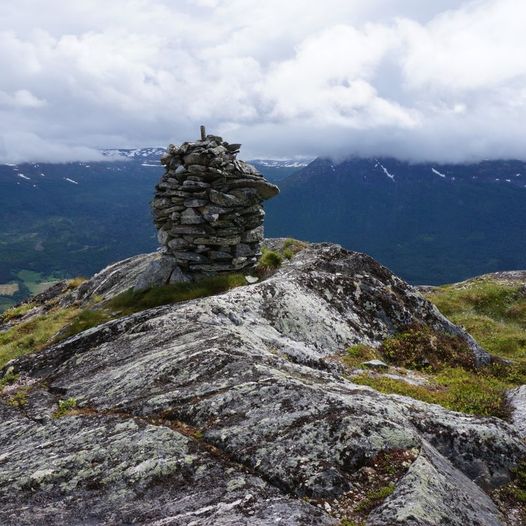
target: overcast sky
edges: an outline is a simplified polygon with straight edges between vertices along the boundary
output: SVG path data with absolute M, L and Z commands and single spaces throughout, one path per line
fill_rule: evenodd
M 292 158 L 298 156 L 394 156 L 410 160 L 467 161 L 485 158 L 526 158 L 526 1 L 520 0 L 18 0 L 3 3 L 0 12 L 0 161 L 93 159 L 97 147 L 128 147 L 162 145 L 197 138 L 199 124 L 204 123 L 210 133 L 221 134 L 231 142 L 243 142 L 242 157 Z

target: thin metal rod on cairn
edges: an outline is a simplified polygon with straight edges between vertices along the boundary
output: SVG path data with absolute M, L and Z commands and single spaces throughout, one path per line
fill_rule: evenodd
M 203 140 L 203 142 L 206 138 L 206 133 L 205 126 L 203 125 L 200 126 L 201 140 Z

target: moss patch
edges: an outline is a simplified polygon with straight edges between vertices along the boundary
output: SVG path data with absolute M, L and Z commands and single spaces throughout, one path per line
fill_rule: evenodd
M 10 360 L 42 349 L 51 342 L 58 332 L 77 315 L 78 310 L 73 308 L 55 309 L 44 314 L 33 318 L 28 321 L 19 323 L 5 332 L 0 334 L 0 367 L 3 367 Z
M 7 401 L 8 405 L 17 409 L 22 409 L 26 407 L 28 403 L 29 399 L 28 395 L 30 388 L 29 386 L 25 386 L 19 388 L 14 394 L 9 397 Z
M 109 301 L 88 309 L 81 310 L 74 308 L 55 308 L 42 315 L 36 316 L 26 322 L 19 323 L 0 335 L 0 368 L 10 360 L 26 354 L 39 351 L 49 345 L 111 320 L 150 308 L 218 294 L 247 283 L 244 274 L 231 274 L 210 277 L 196 282 L 168 285 L 137 292 L 130 290 L 119 295 Z M 8 313 L 7 317 L 18 317 L 31 308 L 30 303 Z M 77 286 L 81 282 L 79 277 L 79 283 L 75 282 L 72 286 Z
M 380 504 L 389 496 L 393 493 L 395 489 L 395 485 L 391 482 L 389 485 L 383 486 L 379 488 L 371 490 L 367 493 L 365 499 L 362 500 L 356 508 L 356 511 L 361 512 L 369 512 Z
M 427 294 L 427 298 L 437 306 L 439 310 L 456 324 L 464 326 L 483 348 L 497 356 L 514 360 L 516 362 L 526 363 L 526 291 L 523 285 L 505 284 L 490 280 L 481 280 L 465 284 L 461 287 L 457 286 L 445 286 Z

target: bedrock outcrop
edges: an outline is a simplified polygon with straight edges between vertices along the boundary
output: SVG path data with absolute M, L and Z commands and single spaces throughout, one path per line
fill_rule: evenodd
M 349 252 L 336 245 L 320 244 L 305 248 L 269 279 L 215 296 L 151 309 L 101 325 L 38 353 L 10 362 L 9 367 L 29 386 L 27 406 L 20 410 L 0 402 L 0 523 L 18 525 L 45 524 L 258 525 L 340 525 L 342 503 L 356 490 L 357 475 L 369 473 L 382 455 L 407 452 L 410 461 L 391 494 L 366 519 L 367 526 L 423 525 L 495 526 L 507 523 L 487 493 L 510 480 L 511 470 L 526 454 L 526 447 L 517 430 L 500 419 L 468 416 L 401 396 L 382 394 L 346 379 L 336 357 L 354 342 L 376 345 L 412 322 L 463 337 L 480 363 L 490 358 L 464 331 L 451 323 L 416 291 L 365 254 Z M 87 301 L 91 296 L 110 297 L 118 292 L 119 263 L 90 280 L 81 290 L 61 301 Z M 77 408 L 72 414 L 53 420 L 58 399 L 76 398 Z M 122 263 L 131 273 L 135 263 L 141 267 L 157 255 L 143 255 Z

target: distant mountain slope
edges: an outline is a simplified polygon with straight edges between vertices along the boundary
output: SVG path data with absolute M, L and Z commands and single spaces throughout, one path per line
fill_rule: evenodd
M 355 159 L 338 164 L 319 158 L 306 166 L 297 161 L 251 160 L 269 180 L 279 183 L 282 193 L 266 206 L 266 235 L 271 236 L 290 236 L 315 241 L 335 241 L 351 249 L 368 252 L 412 283 L 440 283 L 458 281 L 474 275 L 497 271 L 526 268 L 526 164 L 518 161 L 499 161 L 468 165 L 409 164 L 391 159 Z M 0 165 L 0 310 L 33 292 L 38 292 L 38 282 L 79 275 L 89 275 L 112 261 L 155 249 L 157 244 L 149 207 L 155 185 L 164 171 L 158 162 L 164 148 L 102 150 L 108 161 L 84 163 Z
M 352 159 L 338 164 L 325 159 L 317 159 L 281 184 L 281 194 L 267 205 L 267 234 L 273 236 L 289 236 L 314 241 L 335 241 L 351 249 L 369 253 L 406 279 L 414 283 L 441 283 L 461 280 L 474 275 L 501 270 L 526 268 L 526 163 L 518 161 L 488 161 L 472 165 L 409 164 L 392 159 Z
M 153 194 L 154 186 L 163 172 L 158 162 L 159 155 L 156 151 L 155 156 L 129 160 L 88 163 L 0 165 L 0 283 L 16 283 L 19 289 L 12 297 L 0 297 L 0 308 L 26 295 L 37 281 L 77 275 L 88 275 L 115 259 L 154 249 L 157 245 L 148 205 Z
M 81 275 L 89 275 L 113 261 L 139 253 L 156 250 L 157 243 L 149 205 L 156 184 L 164 171 L 159 162 L 164 148 L 101 150 L 107 161 L 54 164 L 42 163 L 28 163 L 17 165 L 0 165 L 0 311 L 31 293 L 39 292 L 39 282 Z M 302 168 L 292 165 L 294 161 L 256 161 L 258 167 L 270 180 L 279 180 Z

